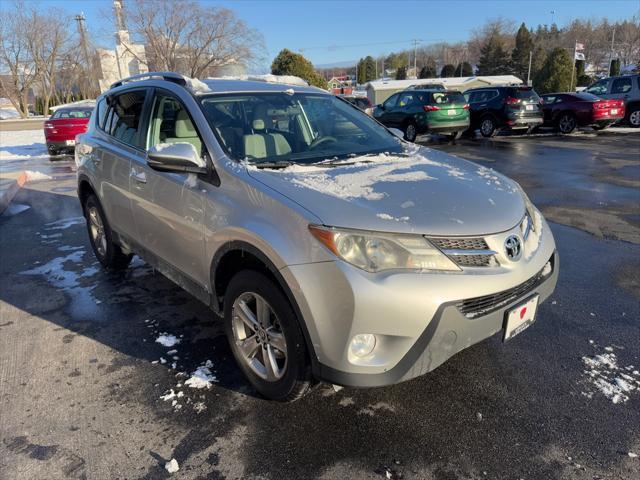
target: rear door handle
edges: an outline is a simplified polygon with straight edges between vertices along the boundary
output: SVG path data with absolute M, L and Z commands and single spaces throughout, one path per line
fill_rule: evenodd
M 143 184 L 147 182 L 146 176 L 144 171 L 137 172 L 134 170 L 131 171 L 131 176 L 137 183 L 141 183 Z

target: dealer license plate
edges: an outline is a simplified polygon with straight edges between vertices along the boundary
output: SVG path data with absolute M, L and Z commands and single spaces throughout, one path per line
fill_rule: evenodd
M 457 110 L 455 109 L 449 109 L 448 111 L 448 115 L 450 116 L 457 115 Z
M 618 114 L 618 109 L 615 108 L 610 110 L 611 115 L 615 115 Z
M 527 300 L 523 303 L 507 311 L 505 315 L 505 325 L 503 342 L 509 340 L 523 331 L 535 322 L 535 316 L 539 299 L 539 295 L 535 295 Z
M 74 146 L 75 144 L 75 140 L 66 140 L 66 145 L 70 146 Z
M 527 111 L 535 110 L 534 109 L 534 105 L 526 105 L 526 107 L 525 107 Z

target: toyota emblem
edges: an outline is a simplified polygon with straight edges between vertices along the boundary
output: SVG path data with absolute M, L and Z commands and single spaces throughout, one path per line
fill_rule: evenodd
M 505 241 L 505 251 L 508 258 L 512 261 L 517 261 L 520 259 L 522 252 L 522 247 L 521 242 L 519 237 L 515 235 L 510 235 Z

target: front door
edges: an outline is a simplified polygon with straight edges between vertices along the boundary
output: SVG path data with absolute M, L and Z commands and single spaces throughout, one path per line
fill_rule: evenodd
M 130 186 L 133 214 L 137 229 L 137 238 L 142 247 L 151 253 L 162 263 L 166 264 L 202 286 L 208 285 L 209 268 L 204 261 L 204 205 L 201 180 L 194 174 L 161 172 L 152 169 L 143 161 L 132 160 L 130 176 Z M 159 144 L 183 143 L 192 143 L 200 153 L 204 155 L 204 145 L 184 105 L 173 93 L 156 88 L 152 104 L 146 143 L 147 149 Z

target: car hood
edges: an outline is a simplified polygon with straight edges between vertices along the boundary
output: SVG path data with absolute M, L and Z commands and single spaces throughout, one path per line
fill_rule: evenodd
M 356 157 L 337 165 L 316 164 L 309 166 L 296 164 L 283 169 L 257 168 L 248 164 L 249 175 L 299 204 L 322 220 L 324 225 L 377 231 L 439 235 L 472 235 L 496 233 L 512 228 L 522 219 L 525 209 L 524 200 L 516 183 L 493 170 L 436 150 L 412 146 L 403 154 L 385 154 Z

